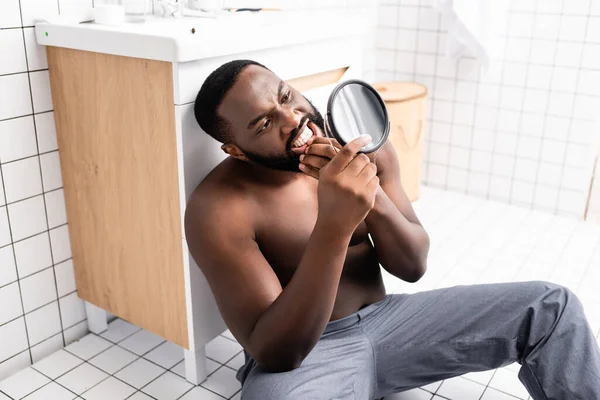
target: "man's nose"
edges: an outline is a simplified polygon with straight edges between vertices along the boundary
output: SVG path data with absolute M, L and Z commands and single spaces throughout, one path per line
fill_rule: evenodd
M 291 110 L 284 110 L 282 116 L 282 132 L 287 138 L 292 131 L 298 127 L 302 119 L 302 114 L 298 112 Z

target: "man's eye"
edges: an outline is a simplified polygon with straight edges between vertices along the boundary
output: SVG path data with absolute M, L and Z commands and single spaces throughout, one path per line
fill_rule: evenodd
M 270 126 L 272 120 L 268 119 L 263 122 L 263 123 L 260 127 L 257 133 L 260 133 L 265 130 Z
M 283 96 L 282 101 L 282 103 L 285 103 L 290 100 L 291 96 L 291 94 L 292 93 L 288 92 Z

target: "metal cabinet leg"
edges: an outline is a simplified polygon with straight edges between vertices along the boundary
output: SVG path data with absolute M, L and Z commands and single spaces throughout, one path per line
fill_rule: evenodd
M 205 347 L 203 346 L 195 351 L 184 349 L 185 363 L 185 369 L 186 379 L 191 383 L 195 385 L 199 384 L 205 380 L 207 376 L 207 371 L 205 351 Z
M 87 316 L 88 326 L 90 331 L 96 334 L 99 334 L 107 330 L 108 324 L 107 325 L 108 317 L 106 311 L 90 303 L 85 302 L 85 308 Z

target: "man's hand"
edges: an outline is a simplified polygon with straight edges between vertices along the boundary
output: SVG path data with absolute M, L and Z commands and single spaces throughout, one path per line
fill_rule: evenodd
M 303 165 L 309 167 L 304 172 L 316 179 L 319 179 L 319 171 L 328 164 L 331 159 L 343 148 L 338 141 L 334 139 L 330 139 L 323 137 L 316 137 L 311 141 L 306 149 L 304 154 L 300 157 L 300 160 Z M 371 162 L 373 162 L 375 153 L 366 154 Z

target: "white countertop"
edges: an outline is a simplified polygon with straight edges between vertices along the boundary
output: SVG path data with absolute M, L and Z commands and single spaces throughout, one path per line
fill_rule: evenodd
M 110 26 L 91 23 L 77 23 L 57 19 L 50 22 L 37 22 L 36 27 L 36 37 L 39 44 L 124 56 L 174 62 L 185 62 L 207 58 L 316 41 L 330 38 L 364 34 L 367 28 L 364 24 L 365 20 L 356 11 L 304 12 L 281 11 L 283 12 L 235 13 L 220 16 L 214 19 L 189 17 L 179 18 L 163 18 L 152 16 L 142 23 L 126 23 L 119 26 Z

